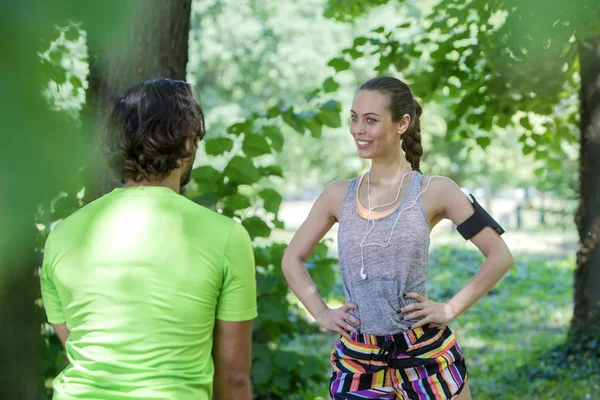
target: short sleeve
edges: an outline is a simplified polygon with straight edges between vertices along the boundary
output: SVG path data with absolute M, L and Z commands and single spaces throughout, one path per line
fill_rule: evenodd
M 48 241 L 47 241 L 42 269 L 40 276 L 40 281 L 43 304 L 46 311 L 48 323 L 57 324 L 66 322 L 61 301 L 60 300 L 56 287 L 51 275 L 52 268 L 50 264 L 50 253 L 48 249 Z
M 229 321 L 243 321 L 253 319 L 257 317 L 256 283 L 254 255 L 251 241 L 247 232 L 243 226 L 236 222 L 230 232 L 226 245 L 224 256 L 224 261 L 223 282 L 217 306 L 216 318 L 220 320 Z

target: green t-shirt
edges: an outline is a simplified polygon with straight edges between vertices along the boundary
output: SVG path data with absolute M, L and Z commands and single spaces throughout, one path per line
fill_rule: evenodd
M 83 208 L 55 226 L 46 243 L 41 279 L 43 300 L 49 323 L 66 323 L 71 333 L 65 347 L 71 364 L 54 380 L 55 399 L 184 399 L 207 400 L 211 398 L 214 369 L 211 355 L 215 320 L 236 321 L 252 320 L 257 316 L 255 266 L 251 241 L 245 229 L 238 223 L 198 205 L 165 187 L 134 187 L 117 189 Z

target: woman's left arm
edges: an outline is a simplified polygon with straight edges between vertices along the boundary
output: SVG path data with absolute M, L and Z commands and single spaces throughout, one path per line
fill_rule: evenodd
M 447 303 L 438 303 L 428 299 L 417 293 L 407 293 L 405 297 L 414 299 L 420 302 L 403 307 L 401 311 L 407 321 L 423 316 L 423 319 L 413 325 L 412 328 L 420 327 L 428 323 L 441 324 L 446 324 L 464 313 L 489 291 L 508 271 L 514 263 L 513 257 L 505 242 L 495 230 L 490 227 L 486 227 L 470 239 L 475 244 L 485 257 L 485 262 L 469 282 Z M 458 226 L 470 217 L 474 211 L 472 204 L 456 184 L 451 179 L 437 179 L 436 192 L 444 194 L 436 197 L 440 201 L 439 206 L 442 218 L 450 219 L 454 224 Z

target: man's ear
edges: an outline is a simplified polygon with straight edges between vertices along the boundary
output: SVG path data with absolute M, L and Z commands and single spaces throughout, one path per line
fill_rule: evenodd
M 189 137 L 186 140 L 186 150 L 192 152 L 192 151 L 196 151 L 198 148 L 199 142 L 193 138 Z

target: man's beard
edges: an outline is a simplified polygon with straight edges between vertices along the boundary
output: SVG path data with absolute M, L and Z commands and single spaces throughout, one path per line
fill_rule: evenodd
M 192 155 L 190 160 L 188 164 L 188 168 L 187 170 L 182 176 L 180 180 L 180 186 L 182 189 L 190 182 L 191 178 L 191 173 L 195 160 L 196 154 L 195 151 Z

